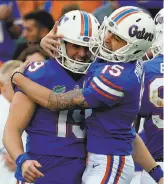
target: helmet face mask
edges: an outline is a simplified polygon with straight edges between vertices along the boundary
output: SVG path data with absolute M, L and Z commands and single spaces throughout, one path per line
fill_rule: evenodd
M 94 33 L 98 31 L 99 25 L 99 23 L 96 18 L 92 15 L 82 11 L 77 10 L 66 13 L 59 22 L 58 31 L 57 29 L 57 34 L 63 34 L 64 38 L 61 40 L 61 44 L 58 48 L 59 52 L 59 56 L 54 56 L 60 65 L 74 73 L 76 73 L 85 74 L 93 61 L 95 60 L 95 58 L 89 51 L 89 42 L 91 37 Z M 82 60 L 75 59 L 68 55 L 68 51 L 66 45 L 68 43 L 72 43 L 72 44 L 84 47 L 88 47 L 88 52 L 86 52 L 85 56 L 86 60 L 82 61 Z
M 153 41 L 154 35 L 154 24 L 152 18 L 146 13 L 142 10 L 136 7 L 122 7 L 113 12 L 108 18 L 106 17 L 103 22 L 97 34 L 91 39 L 90 44 L 90 49 L 93 54 L 105 60 L 113 62 L 127 62 L 140 59 L 151 45 Z M 127 44 L 116 50 L 112 50 L 108 48 L 105 47 L 104 42 L 105 35 L 107 31 L 111 32 L 113 34 L 126 42 Z M 147 23 L 144 22 L 147 21 Z
M 71 58 L 67 52 L 67 44 L 63 39 L 61 42 L 61 46 L 58 47 L 59 51 L 59 54 L 57 58 L 56 56 L 57 61 L 65 68 L 69 70 L 74 73 L 76 73 L 85 74 L 89 68 L 91 64 L 95 59 L 95 58 L 90 52 L 88 47 L 88 52 L 86 53 L 85 58 L 81 59 L 78 59 L 73 57 Z M 70 43 L 69 41 L 68 43 Z M 77 45 L 76 43 L 75 45 Z
M 95 37 L 91 38 L 90 45 L 90 49 L 92 53 L 96 55 L 96 56 L 105 60 L 111 61 L 114 62 L 125 62 L 129 59 L 128 58 L 130 59 L 130 57 L 126 55 L 126 52 L 130 49 L 131 49 L 134 43 L 128 43 L 124 46 L 115 51 L 113 51 L 109 48 L 106 45 L 105 47 L 104 39 L 106 32 L 109 31 L 114 34 L 118 36 L 123 40 L 126 41 L 126 39 L 119 35 L 114 32 L 116 31 L 114 31 L 107 26 L 104 25 L 107 25 L 107 17 L 105 17 L 106 21 L 104 22 L 100 28 L 98 33 Z M 111 21 L 110 22 L 111 24 Z

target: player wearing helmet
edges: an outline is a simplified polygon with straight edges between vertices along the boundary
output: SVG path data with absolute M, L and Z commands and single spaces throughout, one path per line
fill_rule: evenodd
M 95 71 L 95 73 L 87 72 L 84 89 L 77 89 L 69 92 L 56 95 L 54 92 L 35 84 L 21 75 L 14 75 L 14 79 L 17 78 L 16 83 L 22 89 L 34 100 L 45 107 L 47 107 L 52 110 L 74 108 L 93 108 L 93 114 L 85 121 L 87 132 L 87 149 L 89 153 L 87 166 L 83 176 L 83 183 L 91 184 L 110 183 L 120 183 L 118 184 L 130 183 L 134 168 L 133 160 L 132 160 L 131 155 L 133 151 L 133 145 L 141 151 L 134 150 L 133 157 L 138 159 L 138 161 L 142 160 L 147 171 L 156 165 L 154 162 L 150 164 L 151 156 L 143 149 L 143 145 L 137 146 L 137 143 L 141 142 L 132 127 L 132 124 L 139 109 L 139 102 L 143 70 L 142 63 L 136 60 L 142 58 L 144 51 L 142 44 L 148 41 L 147 49 L 149 48 L 152 42 L 152 37 L 154 37 L 154 24 L 152 18 L 147 14 L 141 10 L 135 7 L 124 7 L 115 11 L 109 18 L 109 20 L 117 16 L 118 23 L 116 20 L 112 22 L 118 32 L 119 30 L 119 23 L 125 25 L 125 21 L 129 22 L 128 28 L 124 26 L 120 28 L 125 32 L 129 32 L 134 24 L 139 28 L 134 29 L 135 33 L 131 32 L 129 38 L 134 36 L 142 40 L 130 50 L 134 55 L 139 52 L 138 57 L 136 57 L 126 61 L 116 55 L 116 51 L 125 46 L 126 50 L 127 41 L 112 31 L 109 26 L 105 32 L 105 34 L 98 34 L 91 39 L 90 46 L 91 51 L 95 53 L 96 56 L 104 57 L 104 59 L 98 59 L 98 62 L 90 66 L 90 70 Z M 105 48 L 100 54 L 98 48 L 102 41 Z M 130 17 L 133 16 L 133 22 L 129 23 Z M 22 83 L 24 82 L 31 85 L 26 86 Z M 149 23 L 143 26 L 145 20 Z M 113 57 L 114 62 L 108 60 Z M 141 33 L 145 36 L 139 36 Z
M 85 74 L 88 69 L 90 65 L 95 59 L 95 57 L 88 51 L 89 43 L 91 37 L 97 28 L 98 22 L 93 16 L 88 16 L 87 12 L 83 12 L 76 17 L 72 14 L 71 20 L 67 15 L 67 14 L 62 17 L 59 21 L 58 32 L 58 34 L 64 35 L 63 39 L 61 40 L 61 44 L 58 48 L 58 57 L 55 57 L 59 64 L 60 64 L 65 68 L 73 72 L 74 73 L 80 73 Z M 71 58 L 68 56 L 69 54 L 67 47 L 67 43 L 71 43 L 80 46 L 78 47 L 83 46 L 85 47 L 84 52 L 87 54 L 83 55 L 86 57 Z M 90 25 L 92 22 L 92 28 Z M 73 28 L 71 29 L 67 29 L 71 27 Z
M 139 117 L 143 117 L 145 121 L 144 122 L 144 128 L 146 136 L 146 145 L 148 148 L 153 157 L 160 166 L 163 167 L 163 130 L 164 126 L 163 113 L 164 101 L 163 97 L 162 92 L 164 85 L 163 81 L 164 69 L 163 57 L 164 53 L 163 42 L 163 36 L 164 14 L 164 9 L 161 9 L 157 14 L 154 19 L 156 31 L 156 34 L 154 42 L 150 50 L 151 50 L 153 56 L 152 60 L 144 62 L 145 75 L 144 86 L 144 90 Z M 146 184 L 148 183 L 155 184 L 156 182 L 152 180 L 152 178 L 144 171 L 143 171 L 141 179 L 141 184 Z M 155 172 L 160 174 L 159 168 L 157 168 Z M 152 175 L 155 173 L 153 172 L 150 174 Z M 139 123 L 140 122 L 140 118 L 138 122 Z
M 142 12 L 144 11 L 138 8 L 136 9 L 128 7 L 127 8 L 127 9 L 124 8 L 116 10 L 111 16 L 105 18 L 96 36 L 91 40 L 90 44 L 90 48 L 93 53 L 97 56 L 108 61 L 114 62 L 117 63 L 124 62 L 128 62 L 140 59 L 151 45 L 154 37 L 153 29 L 153 26 L 147 26 L 149 25 L 149 23 L 152 25 L 152 23 L 149 15 L 145 13 Z M 115 35 L 116 40 L 119 42 L 119 40 L 124 40 L 125 44 L 121 47 L 119 49 L 111 46 L 112 48 L 109 49 L 108 45 L 108 40 L 106 39 L 111 33 Z
M 54 112 L 35 104 L 20 89 L 16 88 L 14 98 L 11 106 L 10 113 L 7 121 L 5 135 L 9 133 L 10 134 L 9 139 L 5 136 L 4 143 L 8 151 L 16 162 L 17 166 L 15 177 L 20 181 L 34 182 L 36 184 L 53 184 L 57 183 L 64 184 L 66 180 L 68 184 L 80 184 L 82 175 L 85 167 L 86 150 L 85 147 L 85 131 L 80 129 L 80 123 L 85 117 L 85 111 L 75 110 L 74 109 Z M 64 15 L 61 19 L 58 26 L 58 31 L 64 35 L 63 42 L 59 50 L 59 54 L 55 59 L 39 62 L 34 62 L 30 64 L 25 73 L 28 78 L 48 88 L 58 94 L 78 88 L 82 88 L 84 78 L 82 74 L 86 72 L 91 62 L 91 55 L 89 51 L 89 45 L 88 41 L 93 34 L 98 31 L 99 24 L 95 17 L 92 15 L 83 11 L 73 11 Z M 24 129 L 28 134 L 26 148 L 26 152 L 24 152 L 22 146 L 21 135 Z M 72 63 L 71 68 L 67 63 Z M 10 148 L 10 143 L 14 147 Z

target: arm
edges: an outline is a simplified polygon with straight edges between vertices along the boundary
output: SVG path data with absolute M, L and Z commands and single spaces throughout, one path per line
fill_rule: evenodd
M 21 90 L 25 92 L 31 99 L 42 106 L 51 110 L 62 110 L 72 108 L 88 108 L 88 105 L 84 98 L 84 97 L 82 93 L 82 89 L 78 89 L 74 90 L 64 93 L 60 94 L 56 94 L 52 91 L 30 80 L 19 73 L 14 75 L 13 80 L 14 83 L 21 88 Z
M 134 141 L 134 151 L 132 155 L 133 158 L 136 163 L 140 165 L 143 169 L 147 171 L 150 175 L 158 184 L 162 184 L 164 180 L 163 173 L 162 169 L 159 167 L 158 169 L 154 170 L 153 167 L 154 169 L 157 165 L 157 164 L 149 152 L 144 143 L 138 134 L 136 134 L 136 137 Z M 152 171 L 153 170 L 155 171 Z
M 14 24 L 14 19 L 12 17 L 12 3 L 8 3 L 10 4 L 1 4 L 0 7 L 0 20 L 3 20 L 7 29 L 8 32 L 13 39 L 14 39 L 18 38 L 21 34 L 22 33 L 22 29 L 20 25 L 18 25 Z
M 154 167 L 157 165 L 155 161 L 149 152 L 144 143 L 138 134 L 136 134 L 136 137 L 134 141 L 134 151 L 132 156 L 133 156 L 134 161 L 138 164 L 145 170 L 148 172 Z
M 23 145 L 21 136 L 24 130 L 30 121 L 32 117 L 35 110 L 35 103 L 30 100 L 27 96 L 20 92 L 17 92 L 14 96 L 10 109 L 9 115 L 6 124 L 3 137 L 3 145 L 4 143 L 6 149 L 13 159 L 16 160 L 20 155 L 24 153 Z M 41 166 L 37 161 L 33 160 L 26 160 L 20 165 L 17 164 L 16 178 L 19 180 L 19 179 L 18 175 L 22 175 L 26 181 L 30 182 L 30 183 L 34 181 L 37 177 L 40 177 L 44 175 L 35 168 L 37 167 L 41 167 Z
M 25 69 L 25 68 L 29 62 L 27 61 L 22 65 L 21 65 L 19 69 L 13 74 L 11 79 L 13 83 L 20 87 L 31 99 L 42 106 L 51 110 L 64 110 L 70 108 L 94 108 L 99 107 L 106 104 L 111 106 L 115 104 L 120 103 L 124 95 L 123 89 L 120 85 L 120 84 L 115 86 L 120 90 L 118 90 L 113 89 L 116 93 L 116 94 L 108 92 L 108 94 L 106 94 L 106 92 L 98 82 L 93 79 L 87 87 L 88 88 L 73 90 L 65 93 L 57 94 L 52 91 L 33 82 L 21 75 L 20 72 L 23 73 Z M 103 77 L 105 81 L 110 81 L 114 83 L 116 82 L 114 77 L 110 75 L 107 73 L 103 74 L 105 77 L 102 76 Z M 109 83 L 104 82 L 103 85 L 105 85 L 107 89 L 108 88 L 112 88 Z M 100 81 L 101 76 L 97 76 L 95 78 Z M 104 70 L 105 67 L 101 68 L 100 67 L 100 71 Z M 95 90 L 100 87 L 100 90 Z
M 22 140 L 21 137 L 22 134 L 25 128 L 28 124 L 35 110 L 35 104 L 26 96 L 22 93 L 21 92 L 17 92 L 14 96 L 10 109 L 10 110 L 6 124 L 3 137 L 3 142 L 8 152 L 15 161 L 20 154 L 24 153 Z

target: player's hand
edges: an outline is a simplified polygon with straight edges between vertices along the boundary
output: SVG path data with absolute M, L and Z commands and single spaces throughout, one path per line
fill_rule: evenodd
M 13 170 L 14 172 L 16 168 L 16 164 L 15 163 L 10 156 L 6 153 L 5 153 L 3 157 L 3 158 L 5 162 L 5 164 L 9 170 L 13 172 Z
M 17 85 L 16 80 L 15 80 L 17 75 L 14 75 L 15 72 L 18 72 L 23 74 L 25 70 L 30 63 L 30 61 L 26 60 L 26 61 L 13 71 L 11 75 L 12 80 L 12 84 L 13 83 Z
M 61 40 L 64 36 L 60 34 L 56 34 L 57 32 L 57 30 L 58 22 L 56 22 L 52 30 L 44 37 L 42 39 L 40 43 L 40 45 L 44 51 L 45 50 L 53 59 L 56 56 L 54 55 L 58 55 L 58 50 L 57 48 L 60 44 L 60 38 Z
M 15 85 L 19 85 L 19 79 L 20 81 L 19 77 L 21 74 L 22 76 L 25 70 L 31 62 L 27 60 L 26 61 L 13 71 L 11 75 L 11 81 L 12 85 L 15 84 Z
M 158 183 L 159 184 L 164 184 L 164 177 L 160 179 Z
M 26 181 L 30 183 L 35 181 L 37 178 L 44 177 L 44 174 L 40 172 L 37 168 L 38 168 L 42 167 L 40 163 L 38 161 L 34 160 L 26 160 L 22 165 L 22 175 Z
M 17 72 L 24 73 L 24 72 L 28 66 L 31 62 L 32 61 L 27 60 L 17 68 L 15 69 L 13 73 Z

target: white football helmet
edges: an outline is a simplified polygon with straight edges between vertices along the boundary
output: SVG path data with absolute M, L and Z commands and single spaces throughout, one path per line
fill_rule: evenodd
M 65 45 L 65 42 L 67 42 L 78 45 L 88 47 L 89 49 L 89 41 L 92 36 L 97 32 L 99 27 L 99 23 L 95 17 L 91 14 L 83 11 L 75 10 L 67 13 L 59 20 L 59 24 L 57 30 L 57 34 L 62 34 L 65 36 L 64 37 L 61 41 L 61 46 L 59 46 L 59 55 L 55 57 L 59 64 L 60 64 L 65 68 L 75 73 L 80 73 L 85 74 L 88 69 L 90 65 L 95 59 L 95 58 L 90 52 L 90 58 L 86 61 L 85 62 L 77 60 L 72 59 L 68 57 Z
M 153 58 L 160 54 L 163 54 L 164 56 L 164 48 L 163 37 L 164 21 L 164 8 L 160 10 L 157 14 L 154 19 L 155 27 L 156 34 L 154 42 L 152 45 L 151 50 L 153 54 Z
M 137 7 L 130 6 L 126 6 L 118 9 L 113 12 L 109 17 L 105 17 L 103 22 L 98 32 L 90 41 L 90 51 L 95 55 L 98 57 L 108 61 L 115 62 L 127 62 L 140 59 L 150 47 L 152 45 L 155 35 L 155 28 L 153 20 L 149 14 L 142 9 L 141 9 Z M 115 35 L 119 37 L 127 42 L 127 44 L 121 48 L 115 51 L 108 49 L 104 46 L 104 37 L 107 31 L 111 32 Z

